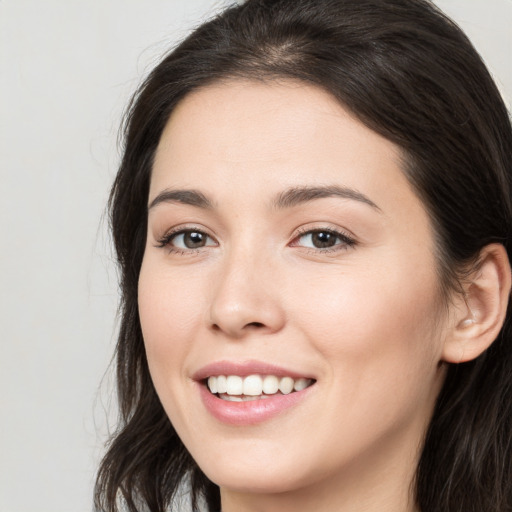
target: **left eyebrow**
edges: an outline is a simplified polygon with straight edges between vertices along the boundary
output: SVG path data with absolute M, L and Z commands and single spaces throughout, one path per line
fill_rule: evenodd
M 336 197 L 358 201 L 367 205 L 380 212 L 382 211 L 377 205 L 366 196 L 360 192 L 351 188 L 334 185 L 326 186 L 306 186 L 294 187 L 278 194 L 273 202 L 273 206 L 278 209 L 289 208 L 314 200 L 323 198 Z
M 148 211 L 150 210 L 159 204 L 164 203 L 179 203 L 194 206 L 205 209 L 212 209 L 214 204 L 202 193 L 196 190 L 171 190 L 167 189 L 159 193 L 151 202 L 148 207 Z

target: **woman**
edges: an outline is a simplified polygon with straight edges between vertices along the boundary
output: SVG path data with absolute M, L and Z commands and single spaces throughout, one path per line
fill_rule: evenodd
M 165 511 L 181 486 L 191 485 L 193 508 L 203 503 L 209 511 L 296 510 L 335 511 L 512 511 L 511 405 L 512 357 L 508 303 L 510 288 L 512 130 L 505 106 L 483 63 L 462 32 L 430 3 L 423 0 L 249 0 L 200 27 L 154 69 L 134 99 L 126 123 L 124 157 L 110 197 L 113 234 L 122 274 L 122 318 L 117 355 L 121 424 L 102 463 L 97 481 L 96 507 L 114 512 L 119 497 L 128 510 Z

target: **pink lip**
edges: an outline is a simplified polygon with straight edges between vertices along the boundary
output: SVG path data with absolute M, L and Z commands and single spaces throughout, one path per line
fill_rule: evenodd
M 211 376 L 226 375 L 237 375 L 243 377 L 256 374 L 263 375 L 274 375 L 278 377 L 288 376 L 295 379 L 302 378 L 315 378 L 312 376 L 303 374 L 274 365 L 258 361 L 251 360 L 242 362 L 218 361 L 205 366 L 193 374 L 193 378 L 196 382 L 202 401 L 208 411 L 218 420 L 227 424 L 241 426 L 259 423 L 270 419 L 297 405 L 309 395 L 314 385 L 303 390 L 285 395 L 279 394 L 269 395 L 269 398 L 239 402 L 233 402 L 220 399 L 209 391 L 204 381 Z
M 288 376 L 295 379 L 302 378 L 315 378 L 312 376 L 303 374 L 276 365 L 254 360 L 250 360 L 242 362 L 219 361 L 206 365 L 193 374 L 192 378 L 197 381 L 203 380 L 211 376 L 226 375 L 235 375 L 243 377 L 256 374 L 263 375 L 274 375 L 278 377 Z
M 249 425 L 259 423 L 270 419 L 280 414 L 286 410 L 298 404 L 309 394 L 314 385 L 303 390 L 285 395 L 280 394 L 272 395 L 268 398 L 241 402 L 232 402 L 223 400 L 212 394 L 204 384 L 197 383 L 202 401 L 208 411 L 218 420 L 227 424 L 239 426 Z

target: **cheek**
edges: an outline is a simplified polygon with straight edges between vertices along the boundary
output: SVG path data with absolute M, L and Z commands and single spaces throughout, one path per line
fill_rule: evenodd
M 201 317 L 201 300 L 204 300 L 204 288 L 197 278 L 186 278 L 183 272 L 171 272 L 169 267 L 149 255 L 143 262 L 139 279 L 138 295 L 139 315 L 150 374 L 155 388 L 168 417 L 172 419 L 174 427 L 184 432 L 191 427 L 186 422 L 184 414 L 188 409 L 188 397 L 191 391 L 188 387 L 190 381 L 185 373 L 186 363 L 194 346 L 194 336 L 197 335 Z
M 325 401 L 332 404 L 331 417 L 321 426 L 333 452 L 345 449 L 344 439 L 356 439 L 362 446 L 384 436 L 387 431 L 402 435 L 405 427 L 414 424 L 421 430 L 429 418 L 443 378 L 438 367 L 441 339 L 437 325 L 439 304 L 435 275 L 425 277 L 416 273 L 380 276 L 369 271 L 362 274 L 348 272 L 334 285 L 322 286 L 322 280 L 315 279 L 316 287 L 305 279 L 307 292 L 298 290 L 297 295 L 307 296 L 308 300 L 296 304 L 301 331 L 307 333 L 309 342 L 320 359 L 327 362 L 324 378 Z
M 138 300 L 140 321 L 150 369 L 154 380 L 158 381 L 160 372 L 168 378 L 181 370 L 182 364 L 193 335 L 196 331 L 200 320 L 201 302 L 204 298 L 204 289 L 197 280 L 185 280 L 175 273 L 171 272 L 149 258 L 143 262 L 140 274 L 138 292 Z
M 400 372 L 413 374 L 420 368 L 435 369 L 441 348 L 441 337 L 437 326 L 440 312 L 436 272 L 419 272 L 416 266 L 404 262 L 387 271 L 382 266 L 368 267 L 363 271 L 347 269 L 337 275 L 335 280 L 318 278 L 302 280 L 303 291 L 296 290 L 296 296 L 307 297 L 307 301 L 298 300 L 296 306 L 300 311 L 296 316 L 321 355 L 343 367 L 343 373 L 363 376 L 366 372 L 376 374 L 388 370 L 391 377 L 396 368 L 400 367 Z

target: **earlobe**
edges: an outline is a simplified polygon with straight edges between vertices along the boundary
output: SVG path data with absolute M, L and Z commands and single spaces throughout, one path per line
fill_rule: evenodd
M 447 335 L 443 349 L 443 361 L 453 363 L 460 363 L 469 361 L 474 359 L 484 352 L 493 342 L 499 334 L 505 319 L 511 286 L 511 268 L 505 248 L 500 244 L 491 244 L 481 249 L 478 266 L 468 280 L 465 286 L 464 306 L 457 308 L 450 331 Z

